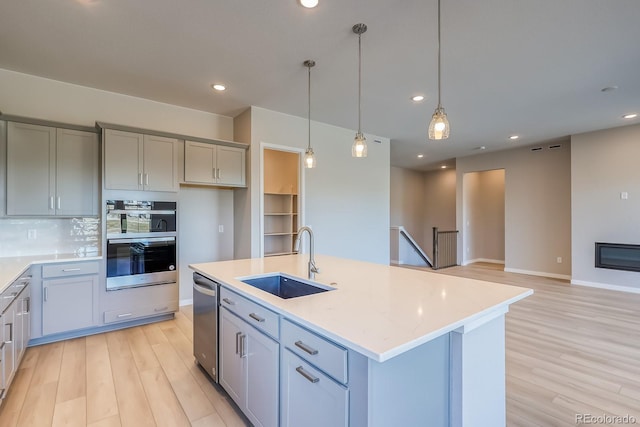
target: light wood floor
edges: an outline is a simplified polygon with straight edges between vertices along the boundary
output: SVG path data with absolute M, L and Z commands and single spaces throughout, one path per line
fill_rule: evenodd
M 444 269 L 440 273 L 527 287 L 534 289 L 533 295 L 511 306 L 506 318 L 507 426 L 576 426 L 576 414 L 632 416 L 636 418 L 636 425 L 640 425 L 640 295 L 576 286 L 564 281 L 503 272 L 501 266 L 486 264 L 476 264 L 469 266 Z
M 29 348 L 0 413 L 0 426 L 88 425 L 93 426 L 244 426 L 248 424 L 226 397 L 192 361 L 192 307 L 183 307 L 174 320 L 58 343 Z M 507 393 L 507 426 L 576 426 L 576 414 L 635 416 L 640 425 L 640 295 L 615 292 L 570 285 L 564 281 L 502 272 L 499 265 L 475 264 L 471 266 L 442 269 L 440 273 L 534 288 L 534 295 L 511 306 L 506 323 Z

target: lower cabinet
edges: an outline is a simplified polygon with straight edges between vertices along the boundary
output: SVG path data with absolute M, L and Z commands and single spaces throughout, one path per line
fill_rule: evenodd
M 312 427 L 322 427 L 329 426 L 336 427 L 348 425 L 348 402 L 349 394 L 347 388 L 337 383 L 328 376 L 287 349 L 283 351 L 282 367 L 281 402 L 282 427 L 295 427 L 299 426 Z
M 220 316 L 220 383 L 244 413 L 255 426 L 278 426 L 279 358 L 279 344 L 238 317 L 225 308 L 221 308 Z
M 99 282 L 98 270 L 100 265 L 95 261 L 43 265 L 42 270 L 42 336 L 67 332 L 97 326 L 97 309 Z

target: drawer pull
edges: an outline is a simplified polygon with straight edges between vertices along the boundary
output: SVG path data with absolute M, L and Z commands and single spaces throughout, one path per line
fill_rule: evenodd
M 121 313 L 123 314 L 119 314 L 118 313 L 117 318 L 122 318 L 132 316 L 132 313 Z
M 294 345 L 301 349 L 307 353 L 311 355 L 315 355 L 318 354 L 318 350 L 315 349 L 307 345 L 301 341 L 296 341 Z
M 82 269 L 80 268 L 68 268 L 61 270 L 64 272 L 72 272 L 79 271 Z
M 235 305 L 235 302 L 231 300 L 228 298 L 223 298 L 223 302 L 224 302 L 230 305 Z
M 254 313 L 250 313 L 249 316 L 250 317 L 258 322 L 262 323 L 263 321 L 264 323 L 265 319 L 261 317 Z
M 158 308 L 154 308 L 155 313 L 156 312 L 160 312 L 168 310 L 168 306 L 163 306 L 165 307 Z
M 316 383 L 319 382 L 319 378 L 314 376 L 306 371 L 304 369 L 302 366 L 300 366 L 296 368 L 296 371 L 312 383 Z

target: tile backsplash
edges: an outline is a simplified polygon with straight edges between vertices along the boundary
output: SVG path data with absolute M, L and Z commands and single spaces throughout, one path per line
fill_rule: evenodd
M 100 254 L 101 244 L 100 218 L 0 218 L 0 257 L 58 254 L 73 254 L 81 256 L 94 256 Z

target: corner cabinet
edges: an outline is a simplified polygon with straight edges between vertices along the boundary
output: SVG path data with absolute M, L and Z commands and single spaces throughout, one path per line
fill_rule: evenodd
M 246 150 L 243 148 L 225 146 L 208 143 L 196 142 L 187 140 L 185 143 L 185 154 L 184 183 L 239 187 L 246 187 Z
M 272 256 L 293 254 L 294 243 L 297 236 L 298 224 L 298 199 L 297 194 L 269 193 L 264 193 L 264 256 Z
M 177 157 L 178 144 L 177 139 L 110 129 L 104 129 L 104 164 L 105 188 L 111 190 L 138 190 L 178 192 L 178 168 Z
M 9 122 L 7 129 L 7 215 L 19 216 L 98 216 L 99 196 L 99 143 L 97 134 L 89 132 L 30 124 Z

